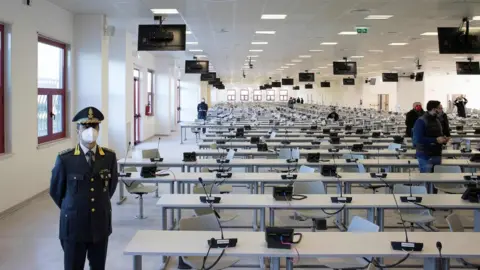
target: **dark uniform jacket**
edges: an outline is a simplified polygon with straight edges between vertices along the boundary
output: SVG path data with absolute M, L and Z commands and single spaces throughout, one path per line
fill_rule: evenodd
M 405 137 L 412 137 L 412 130 L 417 119 L 425 113 L 423 110 L 419 111 L 412 109 L 406 115 L 405 126 L 406 124 L 406 130 Z
M 334 121 L 338 121 L 339 119 L 339 115 L 335 112 L 331 112 L 327 117 L 327 119 L 334 119 Z
M 50 189 L 50 195 L 60 209 L 60 229 L 59 236 L 61 240 L 68 240 L 80 242 L 95 242 L 107 238 L 112 232 L 112 220 L 111 204 L 110 200 L 114 193 L 118 182 L 116 154 L 111 150 L 97 146 L 93 168 L 90 167 L 85 156 L 80 146 L 78 145 L 73 149 L 69 149 L 59 153 L 52 174 Z
M 202 103 L 198 104 L 197 109 L 198 114 L 197 118 L 200 119 L 206 120 L 208 108 L 208 105 L 204 102 L 200 102 Z
M 413 131 L 413 141 L 415 145 L 416 149 L 416 153 L 417 157 L 424 157 L 441 156 L 442 150 L 442 144 L 437 144 L 436 138 L 444 135 L 442 128 L 442 124 L 437 116 L 433 116 L 426 112 L 423 116 L 419 117 L 416 122 Z

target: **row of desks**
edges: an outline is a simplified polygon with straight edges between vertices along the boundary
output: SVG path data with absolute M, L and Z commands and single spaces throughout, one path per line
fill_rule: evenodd
M 359 144 L 362 142 L 344 142 L 340 139 L 340 144 L 333 144 L 322 142 L 319 144 L 315 144 L 312 142 L 292 142 L 289 144 L 283 144 L 279 142 L 273 142 L 267 144 L 271 148 L 300 148 L 304 149 L 306 148 L 315 149 L 324 148 L 322 149 L 337 148 L 351 148 L 355 144 Z M 249 142 L 230 142 L 218 146 L 223 146 L 227 148 L 256 148 L 257 146 L 256 144 L 252 144 Z M 387 149 L 393 141 L 390 143 L 378 142 L 370 144 L 365 144 L 365 141 L 363 147 L 366 149 Z M 203 142 L 198 144 L 199 149 L 206 149 L 211 148 L 212 144 L 211 142 Z M 406 147 L 410 149 L 414 147 L 410 144 L 407 144 Z

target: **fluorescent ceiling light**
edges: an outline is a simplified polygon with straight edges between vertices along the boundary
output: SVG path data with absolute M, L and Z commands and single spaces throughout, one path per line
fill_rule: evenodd
M 408 43 L 391 43 L 387 45 L 394 46 L 401 46 L 408 45 Z
M 260 56 L 256 55 L 250 55 L 246 57 L 250 58 L 257 58 Z
M 375 49 L 371 49 L 373 50 L 368 50 L 369 52 L 374 53 L 383 53 L 383 50 Z
M 288 66 L 281 66 L 282 69 L 286 69 L 290 67 Z
M 285 64 L 288 66 L 295 66 L 297 64 L 290 63 Z
M 475 16 L 471 19 L 475 21 L 476 21 L 480 20 L 480 16 Z
M 370 15 L 366 17 L 365 18 L 365 19 L 370 20 L 382 20 L 389 19 L 393 17 L 393 15 Z
M 259 49 L 253 49 L 249 50 L 249 52 L 263 52 L 263 50 Z
M 192 32 L 187 30 L 186 33 L 187 34 L 192 34 Z
M 193 52 L 203 52 L 203 50 L 199 49 L 191 49 L 188 51 Z
M 364 56 L 351 56 L 352 59 L 355 58 L 357 59 L 364 58 Z
M 339 32 L 338 35 L 355 35 L 359 34 L 355 31 L 341 31 L 343 32 Z
M 299 58 L 311 58 L 311 55 L 300 55 Z
M 252 59 L 246 59 L 245 62 L 251 62 L 249 61 L 253 62 L 256 62 L 258 60 Z
M 402 59 L 413 59 L 416 57 L 412 56 L 406 56 L 402 57 Z
M 269 19 L 273 20 L 284 19 L 288 16 L 284 14 L 263 14 L 261 17 L 261 19 L 265 19 L 265 20 Z
M 438 32 L 425 32 L 420 35 L 424 36 L 438 36 Z
M 255 45 L 264 45 L 268 44 L 268 42 L 262 41 L 255 41 L 250 44 Z
M 327 64 L 327 66 L 333 66 L 333 64 Z
M 393 63 L 397 61 L 394 60 L 386 60 L 382 62 L 386 63 Z
M 155 14 L 177 14 L 179 13 L 177 9 L 151 9 L 151 11 Z
M 336 45 L 339 43 L 335 42 L 323 42 L 319 45 Z
M 317 68 L 320 69 L 325 69 L 329 67 L 322 66 Z
M 277 32 L 275 31 L 257 31 L 254 33 L 258 34 L 273 35 Z
M 323 52 L 323 50 L 317 49 L 312 49 L 308 51 L 312 52 Z
M 468 57 L 463 56 L 455 56 L 452 58 L 457 59 L 464 59 Z
M 198 45 L 198 42 L 186 42 L 187 45 Z
M 208 56 L 204 55 L 195 55 L 195 57 L 200 58 L 205 58 Z
M 292 62 L 297 63 L 299 63 L 303 61 L 299 59 L 295 59 L 293 60 L 292 61 Z

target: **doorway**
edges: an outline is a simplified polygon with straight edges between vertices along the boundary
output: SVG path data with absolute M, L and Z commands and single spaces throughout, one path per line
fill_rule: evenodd
M 141 142 L 140 141 L 140 122 L 141 118 L 140 109 L 140 72 L 138 69 L 134 69 L 134 83 L 133 88 L 134 96 L 134 100 L 133 98 L 134 104 L 134 132 L 134 145 L 136 145 Z
M 378 94 L 378 111 L 388 112 L 389 110 L 389 94 Z

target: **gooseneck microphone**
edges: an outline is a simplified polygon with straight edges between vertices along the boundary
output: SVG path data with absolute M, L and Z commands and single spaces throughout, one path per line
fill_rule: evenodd
M 352 197 L 344 197 L 343 194 L 343 185 L 342 181 L 340 181 L 341 176 L 336 172 L 337 167 L 335 158 L 335 154 L 333 152 L 332 156 L 335 169 L 334 175 L 338 185 L 340 189 L 340 196 L 335 196 L 331 197 L 331 202 L 334 203 L 351 203 L 352 201 Z
M 160 153 L 159 148 L 161 139 L 159 136 L 157 146 L 157 152 L 159 156 L 157 157 L 151 158 L 150 161 L 153 162 L 162 162 L 163 160 L 164 159 L 160 157 Z
M 440 265 L 439 270 L 443 270 L 444 269 L 443 264 L 442 247 L 442 243 L 439 241 L 436 242 L 436 247 L 439 253 L 440 260 L 439 267 Z
M 126 173 L 124 172 L 125 168 L 125 164 L 130 150 L 131 144 L 131 143 L 129 140 L 127 147 L 124 160 L 124 165 L 123 163 L 121 171 L 118 176 L 121 177 L 130 177 L 131 175 L 131 173 Z
M 387 177 L 387 173 L 381 172 L 380 163 L 380 148 L 378 148 L 377 151 L 377 164 L 378 168 L 377 173 L 372 172 L 370 174 L 372 178 L 377 178 L 382 179 Z
M 412 188 L 413 184 L 411 180 L 411 165 L 410 167 L 411 162 L 412 161 L 408 160 L 408 169 L 409 187 L 409 196 L 401 196 L 400 198 L 402 202 L 407 202 L 418 203 L 422 202 L 422 197 L 418 196 L 413 196 L 412 192 Z

